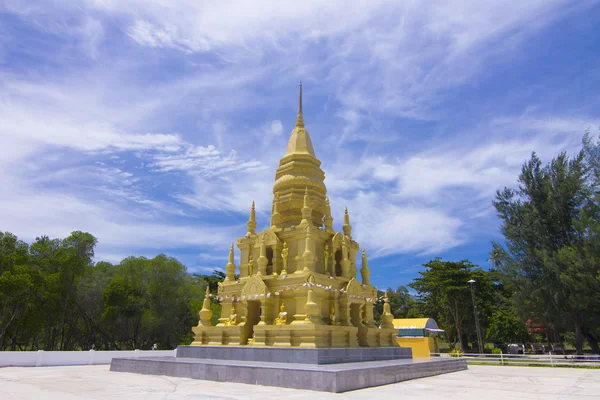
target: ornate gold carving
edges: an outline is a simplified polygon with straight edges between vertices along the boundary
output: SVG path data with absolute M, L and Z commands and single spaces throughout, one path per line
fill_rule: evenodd
M 267 288 L 263 280 L 257 275 L 253 275 L 246 281 L 243 288 L 242 287 L 241 296 L 247 299 L 258 299 L 261 295 L 265 295 Z

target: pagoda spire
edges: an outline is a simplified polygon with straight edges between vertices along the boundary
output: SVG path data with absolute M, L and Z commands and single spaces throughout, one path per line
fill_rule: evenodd
M 271 218 L 271 227 L 272 229 L 277 228 L 281 221 L 281 215 L 279 211 L 279 193 L 276 193 L 275 196 L 273 203 L 273 212 Z
M 351 236 L 352 228 L 350 224 L 350 220 L 347 206 L 345 209 L 343 229 L 344 235 L 350 238 L 351 240 Z
M 210 301 L 211 296 L 210 291 L 208 286 L 207 285 L 206 292 L 203 302 L 203 306 L 199 313 L 200 315 L 200 324 L 201 324 L 205 326 L 211 326 L 211 322 L 210 321 L 213 314 L 212 310 L 211 309 L 211 299 Z
M 331 232 L 333 231 L 333 218 L 331 215 L 331 209 L 330 204 L 329 197 L 325 196 L 325 213 L 324 222 L 326 231 Z
M 302 106 L 302 82 L 300 82 L 299 87 L 299 96 L 298 111 L 297 118 L 295 126 L 298 127 L 304 127 L 303 115 Z
M 389 304 L 389 298 L 388 300 L 387 289 L 384 296 L 383 312 L 381 318 L 381 323 L 380 328 L 387 329 L 392 329 L 394 328 L 393 323 L 394 316 L 391 312 L 391 308 Z
M 256 221 L 255 204 L 253 200 L 251 208 L 249 219 L 247 223 L 248 230 L 247 235 L 255 235 L 256 225 L 257 225 Z
M 311 218 L 312 210 L 310 207 L 310 203 L 308 191 L 308 187 L 306 187 L 305 190 L 303 201 L 303 206 L 301 210 L 302 215 L 302 219 L 300 225 L 301 226 L 305 226 L 310 224 L 311 222 Z
M 266 248 L 265 239 L 264 235 L 262 235 L 260 241 L 260 254 L 257 260 L 258 271 L 257 274 L 260 275 L 266 275 L 266 271 L 268 263 L 268 260 L 266 256 Z
M 361 270 L 362 282 L 363 284 L 370 285 L 371 284 L 370 279 L 370 271 L 368 266 L 368 262 L 366 252 L 366 251 L 363 247 L 362 254 L 362 266 Z
M 234 245 L 232 242 L 229 252 L 228 262 L 225 268 L 226 272 L 226 276 L 225 281 L 232 281 L 234 280 L 235 270 L 236 267 L 234 263 Z
M 314 262 L 314 254 L 312 250 L 313 246 L 313 241 L 310 234 L 310 225 L 306 227 L 305 248 L 302 257 L 304 262 L 304 266 L 302 271 L 298 269 L 297 272 L 304 272 L 311 270 Z

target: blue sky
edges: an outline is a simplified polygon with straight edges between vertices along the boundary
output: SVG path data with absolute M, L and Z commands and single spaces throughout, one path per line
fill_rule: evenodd
M 251 201 L 256 200 L 259 229 L 267 224 L 275 170 L 295 121 L 298 80 L 304 82 L 304 119 L 325 172 L 337 230 L 341 230 L 344 206 L 349 207 L 354 237 L 368 250 L 374 285 L 392 287 L 410 282 L 427 261 L 437 256 L 452 260 L 467 259 L 486 267 L 491 240 L 499 240 L 499 223 L 491 202 L 497 189 L 515 185 L 520 167 L 534 149 L 547 162 L 560 151 L 577 152 L 585 130 L 600 127 L 600 3 L 596 1 L 337 1 L 318 2 L 238 1 L 203 2 L 188 0 L 126 0 L 37 1 L 5 0 L 0 7 L 0 228 L 30 242 L 42 234 L 63 238 L 74 230 L 90 231 L 99 239 L 95 259 L 116 262 L 129 255 L 153 256 L 161 252 L 177 257 L 192 271 L 205 273 L 226 265 L 229 244 L 244 233 Z

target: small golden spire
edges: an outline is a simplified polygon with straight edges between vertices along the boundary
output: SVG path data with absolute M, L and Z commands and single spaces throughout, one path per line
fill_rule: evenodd
M 228 262 L 225 267 L 226 272 L 226 276 L 225 281 L 233 281 L 234 279 L 235 272 L 234 255 L 234 244 L 232 243 L 229 251 Z
M 309 206 L 309 200 L 308 187 L 306 187 L 305 190 L 303 202 L 303 206 L 308 208 Z
M 256 225 L 256 219 L 255 204 L 253 200 L 251 208 L 249 220 L 247 223 L 248 230 L 247 235 L 254 235 L 255 233 Z
M 276 193 L 273 203 L 273 212 L 271 218 L 271 228 L 275 228 L 280 224 L 281 220 L 281 215 L 279 212 L 279 193 Z
M 343 229 L 344 235 L 349 237 L 350 239 L 351 237 L 352 228 L 350 224 L 350 220 L 347 206 L 345 209 Z
M 304 127 L 303 115 L 302 106 L 302 82 L 300 82 L 299 87 L 299 98 L 298 113 L 296 123 L 296 127 Z
M 326 210 L 324 218 L 325 229 L 330 232 L 333 231 L 332 222 L 333 224 L 333 218 L 331 215 L 331 210 L 329 198 L 330 197 L 326 196 L 325 201 L 325 206 Z
M 368 262 L 366 252 L 366 251 L 363 247 L 362 252 L 362 266 L 361 270 L 362 282 L 364 284 L 370 285 L 371 284 L 370 279 L 370 271 L 368 266 Z
M 206 288 L 206 295 L 210 295 L 210 290 L 208 285 Z

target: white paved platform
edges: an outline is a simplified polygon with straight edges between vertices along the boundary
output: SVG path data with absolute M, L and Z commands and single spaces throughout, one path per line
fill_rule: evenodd
M 308 399 L 372 399 L 395 398 L 424 400 L 429 399 L 493 400 L 498 399 L 600 399 L 600 370 L 555 368 L 470 366 L 469 370 L 394 384 L 338 394 L 260 386 L 196 380 L 192 379 L 110 372 L 108 365 L 97 366 L 0 368 L 0 399 L 50 399 L 140 399 L 147 400 L 196 399 L 235 400 L 282 398 L 293 400 Z

